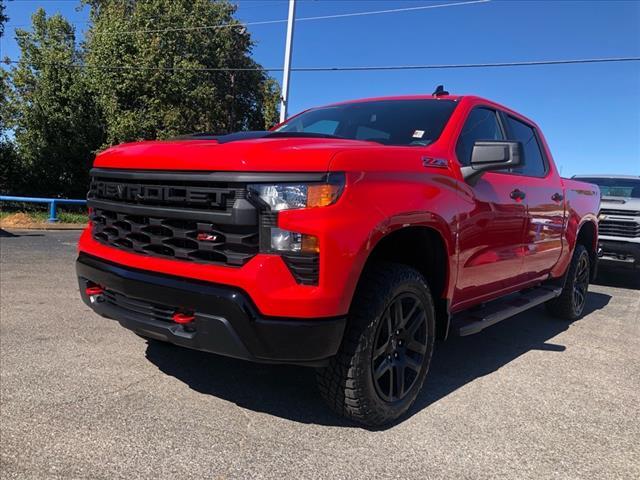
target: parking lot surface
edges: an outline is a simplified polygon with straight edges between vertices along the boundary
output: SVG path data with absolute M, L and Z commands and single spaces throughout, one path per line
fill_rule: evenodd
M 213 478 L 332 478 L 434 478 L 640 478 L 640 279 L 629 272 L 604 271 L 590 292 L 585 318 L 573 323 L 552 319 L 539 307 L 474 335 L 437 344 L 431 372 L 416 405 L 401 423 L 375 432 L 341 421 L 324 406 L 315 387 L 313 370 L 299 367 L 258 365 L 142 340 L 116 323 L 96 316 L 80 301 L 74 272 L 75 246 L 79 232 L 0 231 L 0 461 L 1 479 L 58 478 Z

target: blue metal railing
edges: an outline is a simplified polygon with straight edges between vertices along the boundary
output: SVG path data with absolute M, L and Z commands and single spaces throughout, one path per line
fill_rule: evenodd
M 48 222 L 57 222 L 56 209 L 58 204 L 86 205 L 87 201 L 78 199 L 48 198 L 28 197 L 6 196 L 0 195 L 0 201 L 5 201 L 27 203 L 45 203 L 49 204 L 49 217 Z

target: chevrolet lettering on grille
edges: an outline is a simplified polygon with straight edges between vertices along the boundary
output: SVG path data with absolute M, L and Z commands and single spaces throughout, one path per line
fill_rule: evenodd
M 196 204 L 207 206 L 218 207 L 223 207 L 226 200 L 233 193 L 226 189 L 187 186 L 183 187 L 109 182 L 99 181 L 92 185 L 92 190 L 97 198 L 112 199 L 123 201 L 140 202 L 170 202 Z

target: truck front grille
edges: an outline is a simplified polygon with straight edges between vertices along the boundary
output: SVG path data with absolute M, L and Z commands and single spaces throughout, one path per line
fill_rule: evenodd
M 255 226 L 214 225 L 210 223 L 130 214 L 94 208 L 90 218 L 93 223 L 93 238 L 108 245 L 140 254 L 192 261 L 222 263 L 241 266 L 258 252 L 258 232 Z
M 601 209 L 600 213 L 602 214 L 620 216 L 629 216 L 633 217 L 636 216 L 640 216 L 640 211 L 635 210 L 631 210 L 609 209 Z
M 88 198 L 101 199 L 120 204 L 130 204 L 185 208 L 200 210 L 226 211 L 236 198 L 245 198 L 246 188 L 222 184 L 213 184 L 209 182 L 169 179 L 160 182 L 154 179 L 148 180 L 141 178 L 124 179 L 93 176 L 90 187 Z
M 599 222 L 599 234 L 605 236 L 625 237 L 630 238 L 636 238 L 640 237 L 640 223 L 632 221 L 624 221 L 620 220 L 604 219 Z
M 99 242 L 123 250 L 149 256 L 176 259 L 193 262 L 214 263 L 235 266 L 243 265 L 259 252 L 259 231 L 257 210 L 246 200 L 246 184 L 209 181 L 206 174 L 125 172 L 121 171 L 107 172 L 103 170 L 93 175 L 88 197 L 93 238 Z

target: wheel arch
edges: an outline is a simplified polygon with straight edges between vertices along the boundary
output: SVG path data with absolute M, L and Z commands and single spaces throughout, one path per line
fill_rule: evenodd
M 436 333 L 438 338 L 447 338 L 449 326 L 449 304 L 448 295 L 452 274 L 456 271 L 451 265 L 451 248 L 441 230 L 436 224 L 408 224 L 404 223 L 396 228 L 388 229 L 373 245 L 367 257 L 360 275 L 360 281 L 372 264 L 383 262 L 389 262 L 402 264 L 417 269 L 429 283 L 435 306 L 436 314 Z
M 575 245 L 583 245 L 589 253 L 590 259 L 590 275 L 592 280 L 596 276 L 597 270 L 597 248 L 598 230 L 597 225 L 594 221 L 586 220 L 580 226 L 577 233 Z

